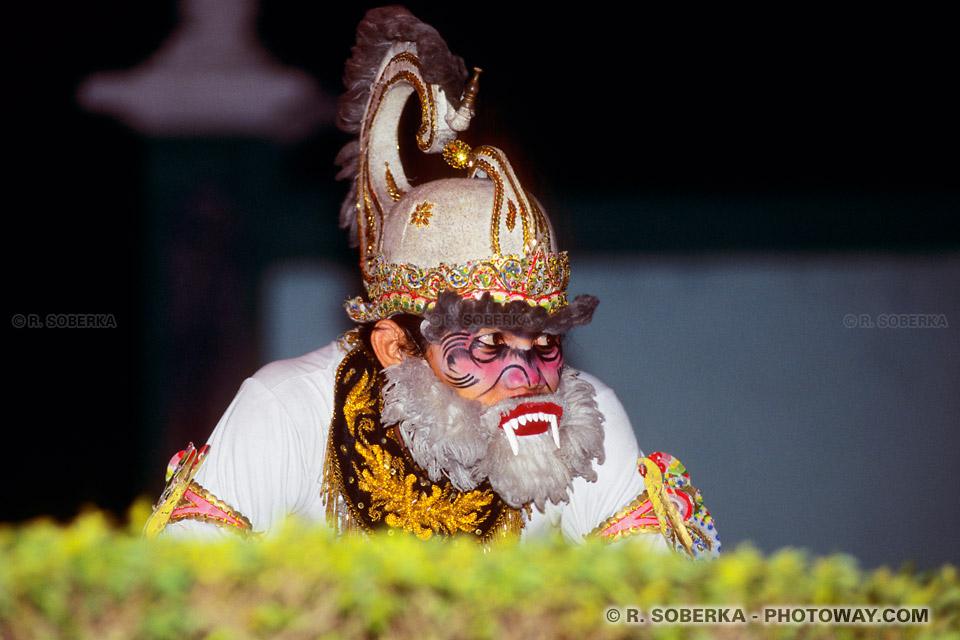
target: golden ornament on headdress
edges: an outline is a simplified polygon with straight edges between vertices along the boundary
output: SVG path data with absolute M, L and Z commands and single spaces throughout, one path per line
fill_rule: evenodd
M 467 167 L 471 158 L 472 150 L 470 146 L 459 139 L 455 139 L 448 143 L 444 148 L 442 154 L 443 159 L 450 165 L 457 169 L 462 169 Z
M 415 209 L 411 215 L 410 225 L 415 225 L 418 227 L 425 226 L 429 226 L 429 221 L 433 213 L 434 204 L 426 201 L 425 201 L 415 207 Z

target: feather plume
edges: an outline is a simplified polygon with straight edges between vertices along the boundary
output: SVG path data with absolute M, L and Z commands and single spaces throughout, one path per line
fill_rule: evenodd
M 449 99 L 458 102 L 468 75 L 463 59 L 452 54 L 436 29 L 420 21 L 404 7 L 389 6 L 369 10 L 358 26 L 356 43 L 346 64 L 344 80 L 346 92 L 339 100 L 337 125 L 340 129 L 359 138 L 343 146 L 334 161 L 341 168 L 336 179 L 350 179 L 353 183 L 340 211 L 340 227 L 350 230 L 350 245 L 355 248 L 359 243 L 356 221 L 357 203 L 356 180 L 360 153 L 359 137 L 372 84 L 384 56 L 390 47 L 397 42 L 416 42 L 423 77 L 428 83 L 442 85 Z

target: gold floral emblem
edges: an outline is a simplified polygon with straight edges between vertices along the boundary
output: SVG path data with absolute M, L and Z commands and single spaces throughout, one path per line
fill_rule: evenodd
M 434 204 L 425 201 L 417 206 L 411 215 L 411 219 L 410 224 L 420 227 L 429 225 L 429 221 L 433 213 Z

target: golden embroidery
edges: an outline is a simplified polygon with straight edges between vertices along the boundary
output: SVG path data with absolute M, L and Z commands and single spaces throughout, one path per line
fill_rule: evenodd
M 357 437 L 357 426 L 365 432 L 370 431 L 375 427 L 374 418 L 377 399 L 372 396 L 371 391 L 374 385 L 374 374 L 364 372 L 359 382 L 350 391 L 344 404 L 343 411 L 349 433 L 354 437 Z M 365 413 L 360 421 L 357 425 L 357 417 Z
M 394 202 L 398 201 L 406 194 L 403 190 L 399 188 L 393 175 L 389 168 L 389 163 L 385 161 L 385 180 L 388 193 Z
M 365 222 L 364 226 L 358 226 L 358 235 L 360 239 L 361 255 L 361 271 L 365 278 L 369 277 L 367 270 L 367 265 L 375 251 L 378 242 L 379 226 L 382 226 L 383 214 L 375 195 L 366 166 L 366 158 L 361 163 L 361 165 L 357 180 L 357 187 L 361 192 L 361 196 L 358 200 L 358 207 L 362 206 L 363 217 L 358 214 L 356 224 L 360 225 L 360 220 L 364 218 Z M 377 225 L 378 216 L 381 224 Z
M 512 200 L 508 200 L 508 213 L 506 219 L 506 225 L 508 230 L 512 232 L 515 226 L 516 218 L 517 213 L 515 204 Z
M 328 438 L 328 443 L 322 475 L 321 492 L 323 496 L 327 520 L 338 534 L 356 535 L 364 532 L 363 522 L 351 503 L 343 498 L 344 482 L 340 467 L 337 463 L 334 429 L 337 421 L 337 413 L 345 411 L 348 403 L 345 399 L 343 409 L 335 409 Z M 354 397 L 350 405 L 355 417 L 361 407 L 379 410 L 379 399 L 372 393 L 376 380 L 365 373 L 359 384 L 353 386 L 346 397 Z M 353 356 L 362 350 L 362 346 L 356 346 L 338 365 L 336 377 L 337 392 L 342 384 L 354 375 L 355 371 L 350 365 L 354 360 Z M 347 454 L 346 447 L 341 445 L 342 453 Z
M 410 225 L 415 225 L 418 227 L 429 225 L 429 221 L 433 214 L 433 210 L 434 204 L 426 201 L 416 206 L 411 215 Z
M 531 512 L 529 505 L 521 509 L 506 508 L 501 512 L 500 516 L 491 531 L 488 538 L 484 540 L 484 545 L 489 548 L 492 543 L 501 542 L 508 539 L 514 539 L 520 535 L 525 524 L 524 513 L 529 519 Z
M 404 529 L 422 539 L 428 539 L 436 532 L 451 534 L 463 531 L 470 532 L 476 530 L 483 519 L 478 517 L 478 510 L 490 504 L 494 496 L 492 491 L 473 491 L 465 493 L 446 490 L 434 485 L 429 495 L 415 488 L 416 476 L 410 473 L 404 478 L 400 477 L 404 471 L 402 461 L 393 459 L 391 455 L 376 445 L 364 446 L 357 441 L 356 450 L 367 464 L 362 468 L 354 464 L 354 468 L 358 475 L 360 489 L 371 494 L 372 501 L 368 509 L 371 520 L 377 521 L 382 517 L 389 526 Z

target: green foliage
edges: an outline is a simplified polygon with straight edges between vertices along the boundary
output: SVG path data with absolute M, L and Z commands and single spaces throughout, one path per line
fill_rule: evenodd
M 960 624 L 960 576 L 952 565 L 919 574 L 908 569 L 863 571 L 847 556 L 814 557 L 788 548 L 768 556 L 744 546 L 714 562 L 696 563 L 672 556 L 650 556 L 638 545 L 590 544 L 574 549 L 556 539 L 500 546 L 486 553 L 470 541 L 422 541 L 402 534 L 371 539 L 335 539 L 325 531 L 292 527 L 262 541 L 226 540 L 214 544 L 172 540 L 143 541 L 138 532 L 150 508 L 137 502 L 123 528 L 96 511 L 85 512 L 67 527 L 43 519 L 21 526 L 0 525 L 0 638 L 128 639 L 387 638 L 445 639 L 560 638 L 810 638 L 959 638 Z M 605 620 L 609 608 L 650 610 L 657 605 L 732 606 L 751 612 L 778 605 L 929 606 L 930 623 L 912 626 L 764 625 L 636 625 Z

